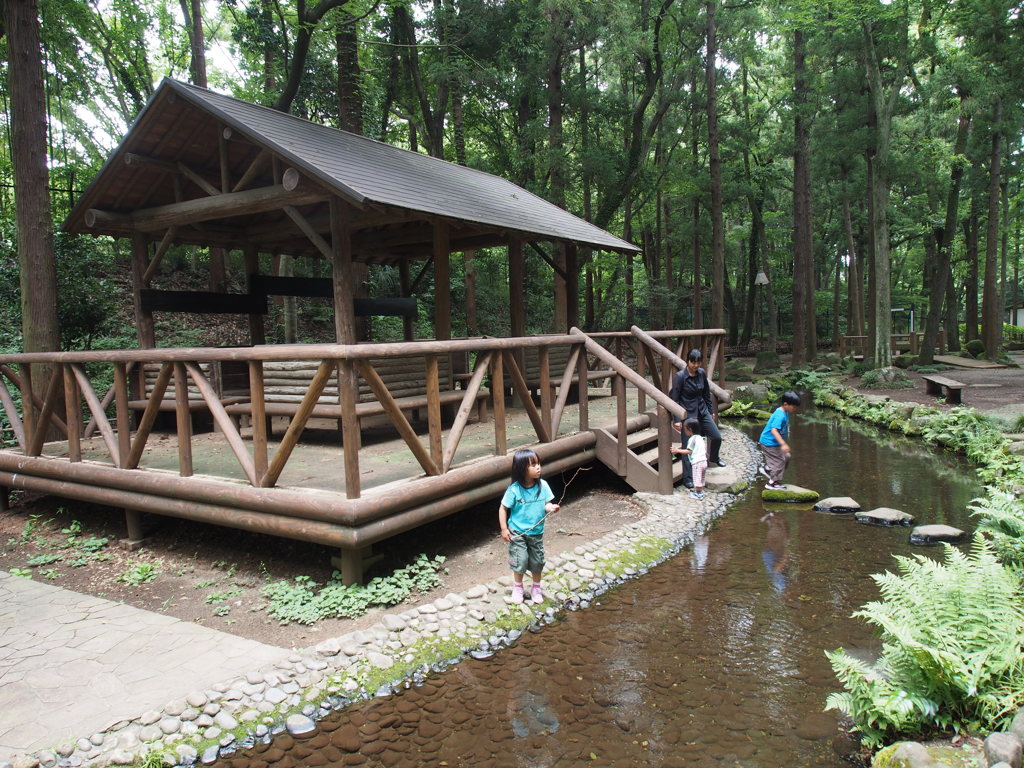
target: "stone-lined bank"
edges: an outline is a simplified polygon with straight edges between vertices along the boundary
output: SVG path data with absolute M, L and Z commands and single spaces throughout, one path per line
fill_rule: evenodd
M 561 611 L 587 607 L 593 599 L 611 587 L 639 575 L 686 546 L 733 503 L 755 474 L 760 459 L 756 446 L 736 429 L 724 428 L 723 456 L 729 461 L 728 469 L 709 472 L 708 495 L 700 502 L 678 492 L 672 496 L 639 493 L 633 498 L 647 510 L 644 518 L 550 559 L 545 574 L 546 602 L 540 605 L 512 605 L 509 599 L 510 576 L 400 612 L 388 613 L 373 627 L 331 639 L 291 655 L 284 661 L 169 702 L 160 710 L 146 711 L 136 718 L 115 723 L 102 732 L 49 750 L 21 756 L 0 768 L 62 768 L 117 765 L 184 766 L 212 763 L 219 757 L 285 732 L 299 736 L 315 729 L 317 720 L 352 703 L 416 684 L 433 671 L 441 670 L 467 653 L 481 659 L 516 641 L 524 630 L 552 621 Z

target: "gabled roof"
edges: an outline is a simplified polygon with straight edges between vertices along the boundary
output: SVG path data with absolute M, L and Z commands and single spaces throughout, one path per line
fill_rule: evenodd
M 88 226 L 85 213 L 93 209 L 120 215 L 211 195 L 210 187 L 221 188 L 221 153 L 226 157 L 230 183 L 237 183 L 262 151 L 274 159 L 246 187 L 271 186 L 284 167 L 291 167 L 328 193 L 337 195 L 349 204 L 357 258 L 367 261 L 388 261 L 392 258 L 425 256 L 430 253 L 431 221 L 440 216 L 451 224 L 451 250 L 458 250 L 461 239 L 471 248 L 500 243 L 516 233 L 528 241 L 564 241 L 603 250 L 635 252 L 640 249 L 500 177 L 317 124 L 304 119 L 166 78 L 65 222 L 65 231 L 126 236 L 125 227 L 105 221 Z M 174 241 L 240 247 L 248 242 L 267 250 L 314 251 L 285 214 L 275 211 L 255 215 L 229 216 L 180 227 Z M 324 204 L 302 206 L 302 212 L 321 232 L 329 232 Z M 182 165 L 191 173 L 182 176 Z

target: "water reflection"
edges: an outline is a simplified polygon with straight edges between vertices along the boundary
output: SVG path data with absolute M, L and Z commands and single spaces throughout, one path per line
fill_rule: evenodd
M 843 647 L 860 658 L 873 658 L 878 644 L 866 623 L 852 620 L 850 614 L 878 593 L 868 574 L 891 568 L 893 554 L 909 554 L 908 528 L 879 528 L 857 524 L 851 515 L 832 515 L 791 508 L 767 514 L 756 492 L 725 516 L 688 551 L 607 595 L 588 610 L 572 614 L 486 661 L 469 660 L 420 687 L 334 715 L 313 738 L 287 748 L 261 746 L 223 762 L 241 768 L 324 764 L 347 765 L 515 767 L 594 765 L 741 766 L 748 768 L 836 768 L 847 765 L 832 746 L 837 732 L 837 714 L 822 712 L 825 696 L 837 687 L 823 650 Z M 912 513 L 920 523 L 941 522 L 971 528 L 965 505 L 980 489 L 973 475 L 947 457 L 830 417 L 802 412 L 790 433 L 795 455 L 787 477 L 826 496 L 853 496 L 865 509 L 888 505 Z

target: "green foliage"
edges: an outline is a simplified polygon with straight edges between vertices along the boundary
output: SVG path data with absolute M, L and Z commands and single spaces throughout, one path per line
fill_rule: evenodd
M 61 560 L 63 556 L 55 553 L 44 553 L 35 556 L 26 561 L 26 565 L 33 567 L 52 564 Z
M 980 518 L 977 530 L 990 538 L 994 550 L 1002 562 L 1019 569 L 1024 568 L 1024 503 L 1011 493 L 994 488 L 989 488 L 987 497 L 975 500 L 971 505 L 972 514 Z
M 134 565 L 119 576 L 117 580 L 130 585 L 136 586 L 153 581 L 160 572 L 153 563 L 142 562 Z
M 889 389 L 914 388 L 914 383 L 900 368 L 888 368 L 886 369 L 873 369 L 866 372 L 861 376 L 861 386 L 868 389 Z
M 1024 618 L 1019 579 L 1000 564 L 988 543 L 978 536 L 969 555 L 946 544 L 943 564 L 919 554 L 913 558 L 897 557 L 898 575 L 890 572 L 873 576 L 880 589 L 881 600 L 867 604 L 853 615 L 876 625 L 882 637 L 882 655 L 872 667 L 840 650 L 826 654 L 846 691 L 829 695 L 826 708 L 839 710 L 851 717 L 869 746 L 877 746 L 897 734 L 917 734 L 932 730 L 976 731 L 1005 725 L 1024 701 L 1024 666 L 1021 643 L 1024 636 Z
M 974 339 L 967 342 L 965 346 L 966 351 L 971 354 L 975 358 L 979 358 L 985 355 L 985 350 L 984 343 L 978 339 Z
M 269 584 L 261 589 L 261 594 L 268 599 L 267 612 L 282 624 L 292 623 L 311 624 L 325 618 L 353 618 L 363 614 L 371 607 L 396 605 L 414 593 L 425 593 L 442 583 L 441 571 L 445 557 L 437 556 L 431 560 L 424 554 L 420 554 L 413 563 L 395 571 L 390 576 L 373 578 L 367 585 L 343 585 L 336 571 L 331 581 L 321 588 L 309 576 L 298 576 L 290 583 L 284 580 Z
M 734 400 L 726 410 L 720 412 L 720 416 L 731 419 L 748 418 L 759 420 L 767 420 L 771 415 L 758 408 L 755 404 L 743 401 Z

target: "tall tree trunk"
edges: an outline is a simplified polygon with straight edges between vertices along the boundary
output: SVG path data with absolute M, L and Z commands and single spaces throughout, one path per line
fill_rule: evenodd
M 905 75 L 902 69 L 886 90 L 882 80 L 880 56 L 876 49 L 874 31 L 871 22 L 864 22 L 862 26 L 864 36 L 867 77 L 875 118 L 870 197 L 872 206 L 871 215 L 872 229 L 874 290 L 872 296 L 872 321 L 871 325 L 872 359 L 875 368 L 891 367 L 892 362 L 891 337 L 891 298 L 890 279 L 891 267 L 888 217 L 890 154 L 893 118 L 901 86 Z
M 947 290 L 945 304 L 945 325 L 947 341 L 947 350 L 952 351 L 959 351 L 961 347 L 959 328 L 958 306 L 955 282 L 952 273 L 952 263 L 951 266 L 951 273 L 947 282 Z
M 965 256 L 967 260 L 967 275 L 965 283 L 965 321 L 964 343 L 979 339 L 978 292 L 979 243 L 980 233 L 978 204 L 976 195 L 972 197 L 970 215 L 964 223 L 964 229 L 966 245 Z
M 711 328 L 724 328 L 724 299 L 725 265 L 724 222 L 722 196 L 722 178 L 717 117 L 717 30 L 715 16 L 718 0 L 708 0 L 705 5 L 707 18 L 706 86 L 707 90 L 708 147 L 711 194 L 712 244 L 712 279 Z
M 205 38 L 203 26 L 202 0 L 179 0 L 190 44 L 190 77 L 193 84 L 206 88 L 208 84 L 205 50 Z
M 565 154 L 563 134 L 563 123 L 564 109 L 562 87 L 562 75 L 565 32 L 565 18 L 557 6 L 552 5 L 544 10 L 548 25 L 546 42 L 547 50 L 548 141 L 548 200 L 558 206 L 564 209 L 566 191 Z
M 793 40 L 794 70 L 794 141 L 793 171 L 794 177 L 793 206 L 794 234 L 793 299 L 793 365 L 799 365 L 813 359 L 816 354 L 812 243 L 811 228 L 811 189 L 809 132 L 807 113 L 806 55 L 804 32 L 796 28 Z
M 998 100 L 995 111 L 989 166 L 988 220 L 987 225 L 982 310 L 982 339 L 985 345 L 985 356 L 991 360 L 998 360 L 1000 353 L 1002 330 L 1002 307 L 999 300 L 997 273 L 997 262 L 999 241 L 1000 201 L 1000 180 L 1002 151 L 1001 144 L 1001 126 L 1002 103 Z
M 3 7 L 9 68 L 7 86 L 10 97 L 10 145 L 14 176 L 16 239 L 19 258 L 23 348 L 25 352 L 54 351 L 60 348 L 60 339 L 57 312 L 57 287 L 46 147 L 47 131 L 38 9 L 36 0 L 4 0 Z M 32 380 L 33 388 L 40 397 L 44 397 L 51 366 L 38 366 Z
M 862 287 L 862 279 L 858 254 L 859 250 L 854 238 L 848 188 L 846 184 L 846 170 L 844 166 L 843 177 L 842 204 L 844 229 L 847 247 L 847 255 L 849 264 L 847 273 L 848 335 L 864 335 Z
M 350 19 L 339 19 L 336 27 L 335 42 L 337 69 L 338 113 L 338 126 L 340 130 L 363 135 L 363 96 L 361 82 L 361 72 L 358 53 L 357 23 Z
M 937 248 L 936 260 L 932 266 L 931 279 L 929 283 L 929 300 L 922 343 L 919 354 L 919 365 L 931 365 L 934 360 L 934 350 L 938 342 L 939 327 L 941 323 L 943 300 L 947 292 L 947 287 L 951 280 L 952 247 L 956 229 L 961 183 L 965 165 L 957 159 L 951 169 L 944 221 L 941 229 L 936 228 L 933 232 Z M 961 107 L 953 152 L 954 157 L 961 158 L 966 151 L 971 125 L 971 115 L 966 106 L 966 96 L 961 93 Z

